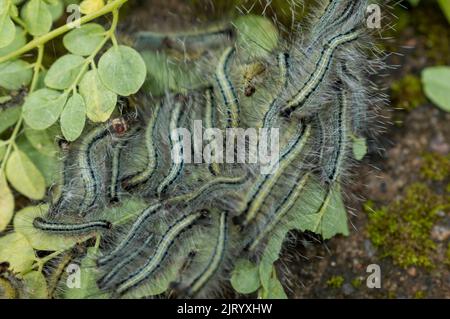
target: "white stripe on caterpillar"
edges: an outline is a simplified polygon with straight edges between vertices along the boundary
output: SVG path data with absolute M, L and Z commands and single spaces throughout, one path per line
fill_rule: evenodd
M 38 229 L 43 231 L 57 234 L 74 235 L 87 233 L 95 231 L 100 231 L 107 230 L 111 229 L 112 225 L 110 222 L 102 220 L 95 221 L 84 223 L 72 223 L 74 224 L 67 223 L 53 222 L 47 221 L 40 217 L 36 217 L 33 222 L 33 226 Z
M 153 234 L 150 234 L 146 239 L 139 247 L 139 248 L 134 251 L 130 254 L 124 258 L 118 263 L 106 274 L 100 279 L 97 283 L 100 289 L 102 289 L 106 287 L 114 278 L 117 274 L 133 261 L 144 249 L 148 247 L 153 238 Z
M 119 256 L 121 251 L 131 242 L 137 237 L 140 229 L 146 222 L 153 215 L 161 208 L 161 204 L 157 203 L 146 208 L 133 224 L 127 234 L 113 250 L 107 255 L 98 259 L 97 261 L 97 265 L 102 266 L 106 264 L 110 261 Z
M 249 246 L 248 250 L 252 253 L 256 249 L 264 238 L 277 226 L 280 221 L 293 206 L 299 197 L 302 193 L 309 179 L 310 175 L 308 173 L 300 179 L 299 183 L 297 183 L 281 201 L 275 210 L 273 214 L 271 214 L 271 219 L 268 220 L 262 228 L 262 229 L 258 234 L 253 242 Z
M 357 39 L 361 33 L 361 31 L 352 31 L 347 33 L 338 35 L 329 40 L 322 51 L 320 57 L 315 66 L 314 70 L 310 75 L 308 79 L 300 89 L 282 108 L 281 112 L 283 116 L 288 116 L 293 112 L 299 108 L 301 108 L 311 95 L 318 87 L 321 83 L 331 64 L 333 55 L 336 49 L 343 44 L 348 43 Z
M 161 103 L 156 103 L 155 108 L 153 109 L 151 117 L 146 128 L 145 135 L 145 143 L 147 151 L 147 165 L 145 169 L 133 176 L 128 177 L 124 179 L 124 187 L 128 190 L 140 184 L 147 182 L 151 178 L 154 173 L 157 166 L 157 159 L 158 155 L 155 148 L 154 142 L 154 138 L 155 130 L 158 118 L 161 108 Z
M 222 212 L 220 216 L 219 229 L 217 236 L 216 243 L 214 250 L 208 264 L 204 270 L 193 280 L 189 287 L 187 291 L 187 295 L 192 297 L 196 295 L 204 286 L 211 278 L 217 271 L 221 265 L 222 261 L 224 257 L 227 246 L 228 229 L 227 218 L 227 212 Z
M 303 125 L 299 133 L 295 136 L 284 150 L 279 159 L 279 166 L 273 174 L 264 175 L 260 175 L 252 190 L 248 195 L 240 214 L 235 220 L 239 224 L 243 227 L 247 225 L 253 220 L 276 183 L 289 165 L 300 155 L 308 141 L 311 134 L 311 125 Z
M 235 47 L 228 47 L 223 53 L 220 59 L 217 67 L 215 76 L 224 105 L 226 109 L 227 115 L 227 128 L 235 128 L 239 127 L 239 102 L 237 94 L 232 82 L 229 78 L 228 72 L 230 61 L 235 51 Z
M 288 82 L 289 62 L 289 55 L 286 53 L 280 53 L 277 58 L 278 63 L 279 75 L 279 90 L 274 96 L 269 108 L 267 112 L 264 117 L 263 124 L 263 128 L 268 128 L 273 127 L 273 122 L 276 115 L 279 110 L 276 102 L 278 100 L 278 92 L 286 87 Z
M 164 179 L 158 187 L 157 189 L 157 193 L 159 197 L 166 192 L 168 188 L 169 188 L 182 172 L 184 165 L 184 154 L 183 143 L 180 142 L 180 137 L 177 130 L 181 116 L 181 109 L 183 105 L 186 105 L 181 101 L 176 101 L 174 108 L 171 114 L 170 122 L 169 127 L 170 139 L 172 151 L 172 165 L 168 175 Z
M 199 212 L 184 216 L 171 225 L 158 244 L 154 253 L 145 264 L 144 266 L 128 276 L 120 282 L 116 289 L 117 293 L 122 294 L 140 283 L 146 279 L 159 267 L 166 257 L 169 250 L 178 236 L 180 236 L 183 231 L 194 224 L 196 220 L 202 216 L 202 212 Z
M 82 140 L 79 153 L 79 166 L 81 170 L 81 175 L 84 185 L 84 191 L 85 193 L 81 207 L 81 211 L 84 212 L 93 206 L 99 195 L 101 188 L 101 181 L 97 170 L 94 166 L 93 159 L 93 151 L 97 146 L 100 143 L 110 136 L 109 130 L 103 126 L 100 126 L 88 134 L 86 138 Z

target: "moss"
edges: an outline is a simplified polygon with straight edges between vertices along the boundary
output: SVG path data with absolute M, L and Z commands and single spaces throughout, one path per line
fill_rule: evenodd
M 413 75 L 406 75 L 406 76 L 392 84 L 391 87 L 392 105 L 396 108 L 405 110 L 410 111 L 425 103 L 426 100 L 422 88 L 421 80 L 417 76 Z
M 329 279 L 328 279 L 326 283 L 328 287 L 335 288 L 337 289 L 342 287 L 342 286 L 344 282 L 344 277 L 342 276 L 333 276 Z
M 450 155 L 446 156 L 441 155 L 437 153 L 429 153 L 423 155 L 423 163 L 421 169 L 421 175 L 425 178 L 434 181 L 442 181 L 449 177 L 450 177 Z
M 363 279 L 359 277 L 354 278 L 351 282 L 351 285 L 355 288 L 360 288 L 363 282 Z
M 417 299 L 424 299 L 426 296 L 426 292 L 424 291 L 418 290 L 420 291 L 416 291 L 414 295 L 414 298 Z
M 367 228 L 368 235 L 371 240 L 380 250 L 383 257 L 392 257 L 394 263 L 401 267 L 416 266 L 420 266 L 429 268 L 433 267 L 432 257 L 436 249 L 436 244 L 430 237 L 432 227 L 439 218 L 437 213 L 444 205 L 444 198 L 435 194 L 424 184 L 417 183 L 412 185 L 407 189 L 403 198 L 390 204 L 390 205 L 376 209 L 373 203 L 369 201 L 365 205 L 365 211 L 369 213 L 369 222 Z

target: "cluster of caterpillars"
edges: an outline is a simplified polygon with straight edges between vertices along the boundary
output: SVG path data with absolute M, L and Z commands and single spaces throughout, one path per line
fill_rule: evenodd
M 159 293 L 164 296 L 196 298 L 218 296 L 238 257 L 257 258 L 277 228 L 311 204 L 303 195 L 313 185 L 321 185 L 325 195 L 311 213 L 323 215 L 330 206 L 333 192 L 340 192 L 339 186 L 351 160 L 351 137 L 363 135 L 367 125 L 371 93 L 369 89 L 366 67 L 371 40 L 364 24 L 367 1 L 349 1 L 331 0 L 326 6 L 317 8 L 308 28 L 295 30 L 290 40 L 280 41 L 278 48 L 256 58 L 236 45 L 233 40 L 234 32 L 215 30 L 211 33 L 152 39 L 151 43 L 158 46 L 177 43 L 179 37 L 186 44 L 182 49 L 212 45 L 207 62 L 201 61 L 198 65 L 204 68 L 206 86 L 181 93 L 166 92 L 162 97 L 137 96 L 138 116 L 127 114 L 101 125 L 97 125 L 77 142 L 63 147 L 65 155 L 60 187 L 56 190 L 48 216 L 34 220 L 34 227 L 45 232 L 71 236 L 93 232 L 101 235 L 100 252 L 96 262 L 98 276 L 95 283 L 99 290 L 115 297 L 143 295 L 135 292 L 160 285 Z M 172 131 L 180 127 L 192 130 L 194 120 L 201 120 L 205 128 L 279 128 L 280 136 L 279 162 L 272 174 L 262 174 L 253 164 L 187 163 L 183 161 L 185 151 Z M 146 207 L 123 224 L 109 219 L 107 212 L 112 207 L 126 207 L 126 203 L 137 199 L 145 201 Z M 320 234 L 320 219 L 314 229 Z M 175 155 L 181 160 L 173 161 Z

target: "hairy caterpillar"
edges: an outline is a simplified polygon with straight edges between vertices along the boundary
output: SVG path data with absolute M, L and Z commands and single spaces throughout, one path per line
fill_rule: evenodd
M 157 160 L 158 155 L 156 151 L 154 143 L 155 135 L 156 125 L 161 107 L 161 103 L 156 103 L 155 107 L 152 111 L 152 115 L 147 125 L 145 132 L 145 144 L 147 152 L 147 164 L 145 169 L 133 176 L 128 177 L 124 179 L 124 184 L 126 189 L 130 189 L 149 180 L 154 172 L 157 166 Z
M 128 243 L 132 242 L 137 235 L 139 230 L 146 221 L 152 216 L 161 208 L 161 204 L 157 203 L 157 204 L 152 205 L 145 209 L 138 218 L 133 224 L 127 235 L 121 241 L 107 256 L 101 257 L 97 260 L 97 264 L 101 266 L 104 265 L 112 260 L 117 257 L 119 252 L 125 248 Z
M 156 270 L 167 255 L 168 251 L 174 243 L 175 239 L 184 231 L 195 223 L 196 220 L 200 218 L 203 214 L 202 212 L 199 212 L 184 216 L 171 225 L 166 233 L 157 245 L 155 253 L 150 258 L 144 266 L 134 273 L 128 276 L 118 284 L 116 290 L 120 295 L 134 286 L 139 284 L 149 276 Z
M 101 220 L 84 223 L 74 224 L 54 222 L 47 221 L 39 217 L 33 220 L 33 226 L 38 229 L 46 232 L 55 233 L 65 234 L 70 235 L 77 234 L 81 234 L 94 231 L 102 231 L 111 229 L 112 225 L 110 222 Z
M 285 88 L 288 82 L 289 59 L 289 55 L 286 53 L 280 53 L 277 58 L 280 77 L 279 83 L 280 89 Z M 275 102 L 277 101 L 278 96 L 274 96 L 273 100 L 270 104 L 269 110 L 267 112 L 264 117 L 263 124 L 264 129 L 268 127 L 273 127 L 273 122 L 275 118 L 279 111 L 279 110 Z
M 227 217 L 227 213 L 223 211 L 220 215 L 219 224 L 216 242 L 212 254 L 208 263 L 204 269 L 193 279 L 188 288 L 185 289 L 185 294 L 188 296 L 193 297 L 196 295 L 218 270 L 224 257 L 227 243 L 228 232 Z
M 299 156 L 309 139 L 311 132 L 311 125 L 302 125 L 300 131 L 288 145 L 280 157 L 280 167 L 271 175 L 266 175 L 260 178 L 247 198 L 245 206 L 240 216 L 243 219 L 241 223 L 238 218 L 236 221 L 242 226 L 246 226 L 253 220 L 263 204 L 265 199 L 268 195 L 272 188 L 286 168 L 293 160 Z
M 236 128 L 239 126 L 239 102 L 237 94 L 228 74 L 229 65 L 232 58 L 235 53 L 235 47 L 229 47 L 223 52 L 216 70 L 215 76 L 226 112 L 227 116 L 227 127 L 231 127 Z
M 85 212 L 92 207 L 99 196 L 102 188 L 101 181 L 98 170 L 93 167 L 95 164 L 94 154 L 93 150 L 101 144 L 103 143 L 107 143 L 107 140 L 110 140 L 111 136 L 108 128 L 100 126 L 100 127 L 92 131 L 82 142 L 79 155 L 79 166 L 81 169 L 81 175 L 84 185 L 84 196 L 81 208 L 81 212 Z
M 100 289 L 104 289 L 111 280 L 122 270 L 129 264 L 133 262 L 145 248 L 147 248 L 153 239 L 153 235 L 151 233 L 145 240 L 140 247 L 126 257 L 121 260 L 97 282 Z M 105 264 L 108 260 L 106 262 L 104 258 L 101 262 L 99 258 L 98 263 L 101 264 Z M 113 257 L 113 254 L 109 255 Z
M 153 34 L 142 35 L 143 46 L 154 50 L 201 51 L 203 55 L 188 65 L 198 74 L 204 75 L 200 85 L 167 90 L 144 100 L 129 133 L 118 139 L 119 131 L 115 129 L 108 135 L 104 126 L 93 129 L 69 150 L 64 166 L 70 168 L 63 184 L 63 192 L 56 202 L 63 202 L 69 205 L 55 205 L 60 214 L 75 215 L 81 202 L 83 210 L 89 211 L 89 222 L 85 216 L 76 216 L 81 223 L 88 223 L 92 220 L 110 220 L 114 226 L 109 235 L 99 234 L 99 253 L 96 257 L 96 285 L 102 292 L 127 297 L 170 297 L 178 292 L 189 297 L 210 297 L 217 294 L 221 283 L 227 280 L 238 257 L 252 258 L 264 252 L 273 236 L 281 236 L 286 227 L 291 227 L 291 220 L 316 219 L 309 226 L 297 225 L 291 229 L 306 229 L 324 235 L 322 217 L 333 213 L 334 196 L 340 194 L 340 185 L 346 174 L 350 157 L 348 149 L 351 135 L 367 125 L 367 105 L 374 94 L 367 84 L 368 67 L 359 67 L 367 57 L 362 40 L 366 34 L 362 22 L 366 1 L 356 2 L 329 1 L 316 27 L 298 28 L 272 46 L 257 42 L 262 35 L 246 40 L 235 26 L 237 42 L 220 43 L 222 35 L 227 36 L 226 28 L 213 32 Z M 191 149 L 185 149 L 178 134 L 171 134 L 179 128 L 195 136 L 195 121 L 203 120 L 200 129 L 279 129 L 281 151 L 276 162 L 271 164 L 271 174 L 263 175 L 255 163 L 192 163 L 184 159 Z M 127 199 L 139 199 L 141 206 L 131 213 L 126 207 Z M 196 227 L 204 210 L 209 211 L 208 227 Z M 263 52 L 247 51 L 244 41 L 254 41 Z M 241 141 L 247 151 L 255 140 L 245 136 Z M 118 203 L 102 202 L 103 198 L 115 199 Z M 236 157 L 237 149 L 235 142 L 230 152 Z M 264 144 L 261 138 L 255 138 L 258 145 Z M 287 116 L 297 111 L 299 116 Z
M 172 150 L 173 157 L 172 159 L 173 163 L 169 173 L 160 184 L 157 189 L 157 193 L 159 197 L 166 192 L 168 187 L 177 179 L 183 170 L 184 162 L 183 154 L 184 152 L 182 143 L 180 143 L 180 137 L 176 131 L 179 126 L 182 111 L 181 109 L 183 105 L 186 105 L 182 98 L 175 101 L 175 105 L 170 117 L 169 130 L 170 139 Z
M 332 61 L 332 57 L 336 49 L 343 44 L 356 40 L 361 33 L 360 29 L 355 31 L 351 31 L 347 33 L 338 35 L 329 41 L 322 51 L 319 59 L 316 64 L 314 72 L 309 77 L 305 83 L 297 93 L 291 98 L 281 110 L 283 116 L 288 117 L 293 112 L 299 108 L 301 108 L 305 102 L 314 92 L 320 84 L 323 78 L 329 69 Z

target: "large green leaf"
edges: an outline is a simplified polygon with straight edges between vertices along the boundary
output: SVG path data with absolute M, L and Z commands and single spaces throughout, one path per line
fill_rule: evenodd
M 8 262 L 12 271 L 20 273 L 26 271 L 30 269 L 35 259 L 34 251 L 26 237 L 25 237 L 19 233 L 14 232 L 0 238 L 0 263 L 4 262 Z
M 45 80 L 45 84 L 49 87 L 54 89 L 58 89 L 62 90 L 68 88 L 73 85 L 83 66 L 85 59 L 76 55 L 68 54 L 61 57 L 52 64 L 46 75 Z
M 59 118 L 67 99 L 67 93 L 63 93 L 53 90 L 44 88 L 34 92 L 26 98 L 23 108 L 23 115 L 26 123 L 32 128 L 38 130 L 43 130 L 54 124 Z
M 30 64 L 24 61 L 19 60 L 5 62 L 0 64 L 0 86 L 6 89 L 11 90 L 17 90 L 24 86 L 28 85 L 31 80 L 33 72 Z
M 44 34 L 50 31 L 52 24 L 53 17 L 49 9 L 47 4 L 42 0 L 30 0 L 22 7 L 21 14 L 22 18 L 26 24 L 30 33 L 35 36 L 39 36 Z
M 101 43 L 105 37 L 105 29 L 101 25 L 93 23 L 89 23 L 82 26 L 71 31 L 64 36 L 63 41 L 64 45 L 68 51 L 74 54 L 82 56 L 86 56 L 91 54 Z
M 9 157 L 6 167 L 6 176 L 11 185 L 18 191 L 30 199 L 39 200 L 44 198 L 46 187 L 44 178 L 41 173 L 36 167 L 26 154 L 16 148 Z
M 65 107 L 61 115 L 61 129 L 64 136 L 68 141 L 73 141 L 77 139 L 81 134 L 83 130 L 85 125 L 86 115 L 86 108 L 83 97 L 77 93 L 75 93 L 69 98 Z
M 429 99 L 439 107 L 445 111 L 450 112 L 450 67 L 445 66 L 427 67 L 422 73 L 422 80 L 424 87 L 425 92 Z
M 85 102 L 87 115 L 90 120 L 94 122 L 104 122 L 109 119 L 115 108 L 117 100 L 117 95 L 104 86 L 99 77 L 97 71 L 93 70 L 86 73 L 80 83 L 80 92 Z
M 129 47 L 120 45 L 122 46 L 113 46 L 100 58 L 98 68 L 99 75 L 104 85 L 112 91 L 123 96 L 128 96 L 135 93 L 140 89 L 144 82 L 146 77 L 146 66 L 142 58 L 138 52 Z
M 0 233 L 4 231 L 11 220 L 13 215 L 15 204 L 13 195 L 6 181 L 5 174 L 0 171 Z M 1 156 L 0 159 L 1 161 Z

